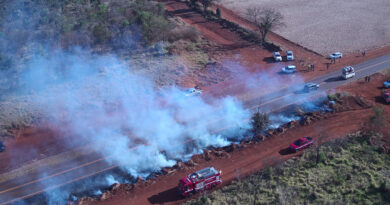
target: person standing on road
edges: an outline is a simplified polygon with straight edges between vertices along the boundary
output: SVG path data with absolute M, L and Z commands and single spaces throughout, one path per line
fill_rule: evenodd
M 312 71 L 316 70 L 315 69 L 315 64 L 312 64 Z
M 364 49 L 362 52 L 362 56 L 364 57 L 366 53 Z

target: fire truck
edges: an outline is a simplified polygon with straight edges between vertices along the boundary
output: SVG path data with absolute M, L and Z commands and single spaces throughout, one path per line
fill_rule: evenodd
M 195 193 L 206 189 L 211 189 L 215 187 L 217 185 L 222 183 L 221 176 L 221 171 L 217 171 L 214 167 L 208 167 L 201 170 L 195 172 L 179 180 L 178 188 L 179 190 L 179 194 L 184 197 L 191 196 Z

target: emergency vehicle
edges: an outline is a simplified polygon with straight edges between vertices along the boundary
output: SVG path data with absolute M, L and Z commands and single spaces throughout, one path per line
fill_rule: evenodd
M 209 167 L 202 169 L 195 172 L 179 180 L 178 188 L 179 192 L 180 195 L 184 197 L 191 196 L 195 193 L 201 191 L 214 188 L 217 185 L 222 183 L 221 176 L 221 171 L 217 171 L 214 167 Z

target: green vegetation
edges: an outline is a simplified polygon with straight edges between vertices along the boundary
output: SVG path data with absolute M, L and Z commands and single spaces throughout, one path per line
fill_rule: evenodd
M 375 136 L 366 136 L 359 133 L 348 136 L 346 138 L 327 143 L 320 147 L 320 163 L 316 163 L 316 150 L 309 150 L 303 153 L 303 156 L 295 160 L 291 159 L 275 167 L 271 167 L 263 171 L 250 176 L 243 180 L 235 181 L 230 185 L 224 187 L 208 195 L 204 195 L 198 199 L 188 202 L 188 204 L 390 204 L 390 155 L 382 152 L 379 147 L 374 146 L 370 144 L 370 139 Z
M 380 132 L 382 128 L 386 125 L 386 121 L 385 114 L 383 106 L 379 107 L 377 106 L 373 106 L 372 110 L 373 108 L 374 115 L 370 116 L 370 122 L 369 120 L 370 126 L 370 128 L 372 132 L 376 133 Z
M 175 25 L 169 21 L 163 5 L 154 1 L 144 0 L 122 0 L 102 1 L 80 0 L 23 0 L 19 1 L 7 1 L 0 4 L 2 8 L 0 12 L 0 36 L 6 39 L 8 48 L 1 47 L 2 52 L 7 51 L 17 52 L 25 46 L 29 42 L 42 43 L 44 44 L 61 42 L 64 47 L 69 47 L 73 45 L 92 47 L 96 45 L 104 45 L 109 48 L 115 40 L 124 38 L 141 36 L 146 44 L 151 44 L 163 40 L 167 40 L 167 37 Z

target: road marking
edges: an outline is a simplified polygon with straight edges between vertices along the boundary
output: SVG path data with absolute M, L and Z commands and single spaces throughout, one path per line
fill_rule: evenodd
M 57 185 L 51 187 L 31 194 L 25 195 L 23 196 L 0 204 L 1 205 L 10 203 L 36 195 L 62 186 L 80 180 L 103 172 L 120 166 L 116 165 L 115 165 L 97 172 L 79 177 L 70 181 Z M 69 172 L 73 170 L 93 164 L 111 157 L 113 156 L 109 156 L 107 157 L 98 159 L 81 165 L 76 167 L 71 168 L 49 176 L 42 178 L 20 185 L 1 191 L 0 194 L 7 192 L 38 182 Z M 292 96 L 291 92 L 290 94 L 285 95 L 271 100 L 261 104 L 250 107 L 249 109 L 253 109 L 270 103 L 288 96 Z M 358 70 L 355 72 L 359 72 L 367 69 L 384 63 L 390 61 L 390 60 L 387 60 L 382 62 L 374 64 Z M 194 139 L 186 140 L 185 144 L 191 141 L 194 141 Z M 139 145 L 135 146 L 137 147 L 130 148 L 132 149 L 136 149 Z M 319 84 L 326 83 L 324 82 L 323 82 Z
M 390 60 L 386 60 L 381 62 L 368 66 L 365 67 L 356 71 L 357 72 L 364 71 L 362 70 L 367 70 L 367 69 L 372 67 L 375 66 L 382 64 L 384 64 L 386 62 L 390 62 Z
M 79 177 L 67 182 L 53 186 L 49 188 L 45 189 L 29 194 L 25 195 L 21 197 L 15 198 L 11 200 L 4 202 L 0 204 L 1 205 L 9 204 L 15 202 L 19 200 L 25 199 L 35 195 L 40 194 L 47 191 L 63 186 L 80 180 L 88 177 L 93 176 L 100 173 L 113 169 L 119 166 L 115 165 L 114 165 L 99 171 L 86 175 Z

